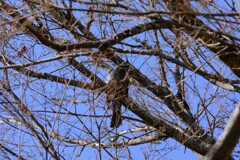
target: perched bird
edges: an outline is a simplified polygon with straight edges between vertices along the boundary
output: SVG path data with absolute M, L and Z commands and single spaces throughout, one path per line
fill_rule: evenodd
M 120 126 L 122 122 L 121 115 L 121 99 L 128 96 L 129 82 L 127 74 L 128 68 L 129 67 L 125 61 L 111 71 L 108 76 L 107 79 L 106 84 L 107 82 L 107 95 L 106 99 L 107 109 L 111 107 L 113 111 L 112 116 L 110 127 L 115 128 L 113 127 L 118 127 Z

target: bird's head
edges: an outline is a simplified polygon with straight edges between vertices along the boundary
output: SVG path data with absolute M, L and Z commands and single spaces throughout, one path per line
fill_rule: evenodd
M 123 62 L 118 66 L 119 68 L 125 70 L 126 72 L 129 68 L 130 67 L 128 62 L 126 61 Z

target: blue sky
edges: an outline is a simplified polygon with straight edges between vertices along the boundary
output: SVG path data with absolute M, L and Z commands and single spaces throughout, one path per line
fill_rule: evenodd
M 33 112 L 41 110 L 42 111 L 53 111 L 66 112 L 65 108 L 74 113 L 83 114 L 92 114 L 101 115 L 105 113 L 104 106 L 105 108 L 105 95 L 101 95 L 93 101 L 88 102 L 84 104 L 83 103 L 73 104 L 71 100 L 75 99 L 79 101 L 84 101 L 91 100 L 99 95 L 86 92 L 86 90 L 70 86 L 67 86 L 44 80 L 40 80 L 33 78 L 28 79 L 20 73 L 11 70 L 14 76 L 11 78 L 13 86 L 20 84 L 20 88 L 15 88 L 15 92 L 19 95 L 24 95 L 23 100 Z M 209 98 L 217 91 L 222 94 L 217 94 L 215 101 L 211 104 L 209 108 L 214 116 L 220 112 L 219 106 L 229 107 L 231 111 L 236 104 L 231 99 L 240 99 L 239 95 L 218 88 L 199 76 L 186 71 L 187 76 L 186 83 L 192 87 L 185 87 L 188 89 L 187 100 L 191 107 L 192 112 L 196 114 L 200 101 L 195 91 L 199 91 L 200 96 Z M 144 154 L 144 150 L 151 150 L 155 149 L 154 155 L 150 155 L 149 159 L 162 159 L 195 160 L 199 158 L 188 149 L 184 152 L 184 146 L 170 139 L 159 144 L 147 144 L 129 147 L 132 154 L 132 159 L 145 159 Z M 81 117 L 82 123 L 76 117 L 65 114 L 45 114 L 40 112 L 35 114 L 40 117 L 42 124 L 46 124 L 44 118 L 48 117 L 53 126 L 60 134 L 68 136 L 70 135 L 74 138 L 79 138 L 86 136 L 83 131 L 86 131 L 83 126 L 86 125 L 90 128 L 97 118 Z M 29 38 L 23 35 L 19 35 L 8 42 L 17 49 L 23 42 L 28 49 L 26 57 L 21 58 L 14 58 L 16 63 L 26 63 L 37 59 L 38 60 L 56 56 L 56 52 L 45 47 L 35 43 Z M 36 71 L 49 73 L 63 77 L 85 81 L 89 81 L 71 66 L 67 66 L 66 61 L 61 60 L 56 62 L 50 62 L 43 65 L 37 65 L 33 67 Z M 140 71 L 158 84 L 162 78 L 157 74 L 151 69 L 157 69 L 156 57 L 138 56 L 134 56 L 128 55 L 128 60 L 137 68 L 141 67 Z M 63 146 L 59 147 L 61 151 L 66 153 L 73 152 L 72 159 L 94 159 L 98 152 L 94 149 L 86 147 L 80 158 L 75 156 L 83 146 L 71 145 L 67 147 Z M 13 138 L 16 143 L 23 142 L 29 142 L 29 144 L 37 144 L 36 140 L 31 139 L 28 134 L 20 134 L 21 131 Z M 133 88 L 131 94 L 136 100 L 140 95 L 145 97 L 146 102 L 152 102 L 152 100 L 142 88 Z M 149 45 L 155 45 L 151 35 L 144 33 L 137 36 L 140 39 L 148 39 Z M 18 53 L 14 50 L 9 45 L 7 49 L 8 56 L 12 58 Z M 98 76 L 105 81 L 108 72 L 102 70 L 98 70 Z M 161 41 L 165 55 L 173 52 L 165 43 Z M 224 68 L 226 75 L 230 73 L 229 69 L 221 63 L 216 62 L 213 66 L 220 66 Z M 172 75 L 168 73 L 168 79 L 172 88 L 176 85 Z M 67 36 L 67 32 L 57 31 L 53 31 L 56 35 L 58 34 L 65 38 L 72 38 Z M 86 57 L 76 58 L 86 65 L 90 64 Z M 139 20 L 132 21 L 129 25 L 124 26 L 119 24 L 122 28 L 137 24 Z M 166 108 L 166 106 L 160 103 L 156 103 L 148 106 L 154 106 Z M 108 117 L 101 120 L 108 126 L 110 121 Z M 126 111 L 123 115 L 135 117 L 130 111 Z M 124 41 L 130 43 L 136 43 L 131 37 Z M 123 148 L 121 152 L 123 156 L 127 155 L 127 149 Z M 174 152 L 168 152 L 165 148 L 174 147 Z M 207 125 L 207 121 L 204 120 L 200 122 L 205 128 Z M 120 127 L 120 130 L 124 129 L 128 129 L 128 124 Z M 216 139 L 220 133 L 220 130 L 216 130 L 215 135 Z M 109 158 L 104 150 L 102 150 L 103 156 Z M 92 30 L 95 34 L 98 30 L 94 26 Z M 207 52 L 207 56 L 212 57 L 212 53 Z M 228 97 L 229 100 L 223 99 L 223 95 Z M 106 33 L 107 36 L 111 36 L 114 33 Z M 79 14 L 80 19 L 85 14 Z M 125 55 L 118 54 L 125 59 Z M 169 63 L 170 68 L 175 65 Z M 153 113 L 157 115 L 161 113 L 161 109 L 158 113 Z M 92 130 L 97 131 L 94 125 Z M 119 44 L 114 47 L 121 47 Z M 236 78 L 234 75 L 229 78 Z M 40 94 L 47 93 L 47 96 Z M 29 83 L 24 83 L 26 79 Z M 66 100 L 61 103 L 61 99 Z M 211 101 L 206 99 L 206 103 Z M 206 118 L 203 114 L 201 118 Z M 118 20 L 119 16 L 114 17 Z M 2 75 L 3 78 L 3 71 L 0 71 Z M 97 36 L 102 37 L 99 33 Z M 48 125 L 46 128 L 51 129 Z M 109 137 L 105 136 L 105 140 Z M 106 113 L 111 115 L 111 112 Z M 93 66 L 91 69 L 94 70 Z

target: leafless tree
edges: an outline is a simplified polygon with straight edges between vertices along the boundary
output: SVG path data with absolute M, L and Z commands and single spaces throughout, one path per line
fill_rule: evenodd
M 133 146 L 140 149 L 138 157 L 144 157 L 148 159 L 167 159 L 169 153 L 173 153 L 182 145 L 192 151 L 201 158 L 208 154 L 205 158 L 214 159 L 222 158 L 229 159 L 240 159 L 239 136 L 236 126 L 239 122 L 238 113 L 234 114 L 229 123 L 232 127 L 225 127 L 234 109 L 238 112 L 237 104 L 239 100 L 240 84 L 240 25 L 239 10 L 237 1 L 233 0 L 213 1 L 207 0 L 141 0 L 134 1 L 128 0 L 65 0 L 54 1 L 40 0 L 0 0 L 0 43 L 1 47 L 0 64 L 0 122 L 1 126 L 0 155 L 1 159 L 75 159 L 80 157 L 86 159 L 134 159 L 136 153 L 132 150 Z M 117 125 L 110 127 L 111 111 L 111 105 L 106 103 L 106 96 L 112 87 L 105 82 L 109 73 L 123 62 L 127 65 L 127 69 L 120 81 L 123 85 L 127 81 L 128 93 L 118 96 L 118 104 L 122 105 L 121 127 Z M 217 150 L 229 146 L 227 150 Z M 223 131 L 221 138 L 216 142 Z

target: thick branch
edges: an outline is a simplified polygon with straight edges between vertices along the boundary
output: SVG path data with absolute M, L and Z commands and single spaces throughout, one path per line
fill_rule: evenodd
M 157 50 L 135 50 L 131 49 L 127 50 L 121 49 L 117 49 L 115 50 L 121 53 L 126 53 L 143 55 L 156 56 L 160 57 L 168 61 L 178 65 L 196 73 L 199 75 L 200 75 L 215 85 L 216 85 L 224 89 L 232 91 L 240 92 L 240 87 L 236 85 L 233 84 L 237 83 L 235 84 L 240 84 L 240 81 L 238 80 L 231 80 L 223 77 L 219 75 L 208 73 L 200 68 L 192 68 L 184 63 L 170 56 L 164 54 Z
M 182 133 L 177 129 L 169 125 L 159 118 L 158 118 L 154 116 L 150 113 L 140 107 L 134 102 L 129 98 L 125 98 L 124 101 L 124 103 L 127 107 L 130 110 L 146 122 L 146 124 L 147 124 L 155 128 L 161 132 L 172 138 L 181 143 L 185 145 L 185 146 L 202 155 L 204 155 L 208 152 L 209 148 L 204 144 L 200 141 L 201 137 L 190 137 L 183 133 Z
M 181 24 L 183 24 L 184 25 L 182 29 L 191 36 L 195 39 L 200 41 L 203 45 L 210 49 L 213 52 L 218 55 L 219 58 L 239 77 L 240 77 L 240 58 L 239 54 L 240 46 L 233 41 L 229 40 L 232 38 L 229 38 L 223 34 L 220 33 L 213 30 L 202 22 L 202 21 L 197 18 L 197 16 L 191 15 L 185 15 L 183 16 L 176 16 L 175 18 L 178 22 L 180 18 L 182 20 Z M 165 0 L 165 2 L 170 10 L 173 11 L 180 11 L 184 13 L 187 12 L 194 12 L 191 7 L 189 1 L 190 0 Z M 201 28 L 205 30 L 205 32 L 201 32 L 197 33 L 198 29 L 193 30 L 192 26 L 200 27 Z M 225 49 L 220 53 L 219 55 L 219 51 L 223 49 Z M 188 4 L 184 3 L 187 2 Z
M 219 139 L 215 144 L 213 147 L 207 154 L 204 158 L 203 160 L 220 160 L 218 159 L 224 160 L 228 160 L 232 152 L 239 140 L 240 136 L 240 131 L 239 127 L 240 121 L 240 102 L 236 107 L 227 124 L 222 134 L 219 138 Z

